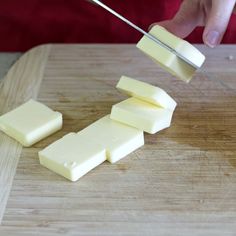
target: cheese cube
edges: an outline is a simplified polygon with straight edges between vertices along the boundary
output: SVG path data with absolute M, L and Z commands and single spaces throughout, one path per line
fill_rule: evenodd
M 83 130 L 78 133 L 79 134 L 81 133 L 90 136 L 90 142 L 99 144 L 105 148 L 107 153 L 107 160 L 112 163 L 114 163 L 129 154 L 143 145 L 144 145 L 144 140 L 143 131 L 139 130 L 136 128 L 122 124 L 122 123 L 111 120 L 109 115 L 107 115 L 92 124 Z
M 125 93 L 129 95 L 153 104 L 167 109 L 173 110 L 175 109 L 177 104 L 163 89 L 156 87 L 144 82 L 140 81 L 124 76 L 122 76 L 117 85 L 116 88 Z
M 124 124 L 132 126 L 149 133 L 153 134 L 161 130 L 170 126 L 173 113 L 173 111 L 168 109 L 164 109 L 156 106 L 152 104 L 146 102 L 135 98 L 130 98 L 117 104 L 113 105 L 111 115 L 111 119 L 124 123 Z
M 174 54 L 147 37 L 143 35 L 143 38 L 138 42 L 137 47 L 138 48 L 150 57 L 161 66 L 175 76 L 189 83 L 195 72 L 197 70 L 179 58 Z M 174 35 L 163 28 L 163 27 L 156 25 L 148 32 L 164 43 L 200 67 L 201 67 L 205 60 L 205 56 L 196 48 L 192 45 L 186 41 Z
M 71 133 L 61 138 L 63 139 L 58 140 L 43 150 L 39 152 L 40 164 L 72 181 L 75 181 L 106 160 L 106 152 L 104 148 L 98 144 L 91 142 L 90 136 L 86 134 L 81 134 Z
M 46 106 L 40 103 L 33 100 L 29 100 L 29 101 L 15 109 L 16 110 L 11 111 L 0 117 L 0 130 L 1 130 L 11 137 L 15 139 L 19 142 L 24 146 L 28 147 L 59 130 L 62 128 L 62 114 L 58 112 L 55 112 Z

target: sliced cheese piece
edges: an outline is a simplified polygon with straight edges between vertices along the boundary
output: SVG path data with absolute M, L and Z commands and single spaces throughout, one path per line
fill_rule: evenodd
M 72 181 L 77 181 L 81 177 L 100 164 L 106 160 L 106 151 L 101 145 L 91 142 L 90 136 L 86 134 L 81 134 L 71 133 L 58 140 L 43 150 L 39 152 L 40 164 Z
M 139 130 L 136 128 L 114 121 L 110 119 L 110 115 L 107 115 L 92 124 L 77 134 L 85 134 L 90 137 L 90 142 L 99 144 L 105 148 L 107 152 L 107 160 L 112 163 L 114 163 L 129 154 L 143 145 L 144 145 L 144 140 L 143 131 Z
M 38 102 L 33 100 L 29 100 L 29 101 L 15 109 L 16 110 L 11 111 L 0 117 L 0 130 L 1 130 L 11 137 L 15 139 L 23 145 L 27 147 L 32 145 L 46 137 L 61 129 L 62 127 L 62 114 L 58 112 L 55 112 L 46 106 Z
M 195 72 L 197 70 L 179 58 L 171 52 L 158 44 L 152 40 L 145 36 L 138 42 L 137 47 L 138 48 L 150 57 L 161 66 L 175 76 L 189 83 Z M 156 25 L 151 29 L 149 33 L 153 35 L 160 40 L 197 65 L 201 67 L 205 60 L 205 56 L 196 48 L 192 45 L 186 41 L 176 36 L 169 32 L 161 26 Z
M 153 134 L 157 132 L 170 126 L 173 113 L 173 111 L 166 109 L 161 108 L 141 100 L 134 98 L 130 98 L 117 104 L 113 105 L 111 113 L 111 119 L 115 120 L 128 125 L 132 126 L 149 133 Z
M 153 27 L 153 28 L 150 32 L 154 34 L 157 38 L 176 51 L 195 64 L 199 67 L 201 67 L 205 60 L 205 56 L 195 47 L 191 44 L 185 40 L 182 39 L 173 34 L 168 31 L 163 27 L 157 25 Z
M 132 96 L 161 107 L 164 108 L 168 109 L 173 110 L 176 108 L 177 103 L 162 89 L 158 87 L 156 87 L 147 83 L 130 78 L 126 76 L 122 76 L 117 85 L 116 88 L 130 96 Z

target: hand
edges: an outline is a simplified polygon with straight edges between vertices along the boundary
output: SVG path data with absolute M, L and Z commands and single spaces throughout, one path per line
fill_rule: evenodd
M 236 13 L 236 9 L 235 6 L 236 0 L 184 0 L 179 10 L 173 19 L 153 24 L 152 26 L 156 24 L 160 25 L 167 29 L 167 30 L 180 37 L 183 38 L 187 37 L 197 26 L 205 26 L 203 36 L 203 40 L 205 44 L 213 48 L 220 43 L 223 37 L 228 25 L 231 16 L 233 12 Z

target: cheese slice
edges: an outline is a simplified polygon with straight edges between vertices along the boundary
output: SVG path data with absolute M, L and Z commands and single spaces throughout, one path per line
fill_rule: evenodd
M 153 134 L 157 132 L 170 126 L 173 113 L 173 111 L 168 109 L 164 109 L 156 106 L 152 104 L 146 102 L 135 98 L 130 98 L 117 104 L 113 105 L 111 113 L 111 119 L 115 120 L 128 125 L 132 126 L 149 133 Z
M 149 56 L 162 67 L 169 72 L 175 76 L 189 83 L 195 72 L 197 70 L 179 58 L 171 52 L 158 44 L 152 40 L 145 36 L 138 42 L 137 47 L 147 55 Z M 163 27 L 156 25 L 148 32 L 164 43 L 175 50 L 182 55 L 200 67 L 201 67 L 205 60 L 205 56 L 196 48 L 192 45 L 186 41 L 174 35 L 163 28 Z
M 43 150 L 39 152 L 40 164 L 72 181 L 77 181 L 81 177 L 100 164 L 106 160 L 106 150 L 102 146 L 91 141 L 89 135 L 83 133 L 79 134 L 71 133 L 58 140 Z
M 164 108 L 168 109 L 173 110 L 176 108 L 177 103 L 162 89 L 158 87 L 156 87 L 147 83 L 130 78 L 126 76 L 122 76 L 118 83 L 116 87 L 118 89 L 124 93 L 130 96 L 132 96 L 145 101 L 161 107 Z
M 46 106 L 38 102 L 33 100 L 29 100 L 29 101 L 15 109 L 16 110 L 11 111 L 0 117 L 0 130 L 1 130 L 11 137 L 15 139 L 19 142 L 24 146 L 28 147 L 48 136 L 61 129 L 62 127 L 62 114 L 58 112 L 55 112 Z
M 42 165 L 72 181 L 76 181 L 91 170 L 106 160 L 112 163 L 114 163 L 143 145 L 144 141 L 143 132 L 135 128 L 117 122 L 110 119 L 109 115 L 107 115 L 76 134 L 77 133 L 71 133 L 65 136 L 61 139 L 53 143 L 43 150 L 39 152 L 39 158 Z
M 143 131 L 139 130 L 136 128 L 114 121 L 110 119 L 110 115 L 107 115 L 92 124 L 77 134 L 85 134 L 90 137 L 90 142 L 98 144 L 102 146 L 106 149 L 107 155 L 107 160 L 112 163 L 114 163 L 129 154 L 143 145 L 144 145 L 144 140 Z

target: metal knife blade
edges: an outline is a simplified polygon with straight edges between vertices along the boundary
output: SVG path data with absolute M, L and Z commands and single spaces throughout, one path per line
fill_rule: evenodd
M 106 5 L 100 1 L 98 0 L 90 0 L 91 3 L 91 1 L 93 2 L 100 6 L 126 23 L 144 35 L 169 51 L 175 55 L 186 63 L 195 68 L 195 69 L 199 69 L 200 67 L 191 61 L 187 58 L 182 55 L 172 48 L 170 47 L 166 44 L 158 39 L 153 35 L 145 31 L 141 28 L 136 25 L 121 15 Z

